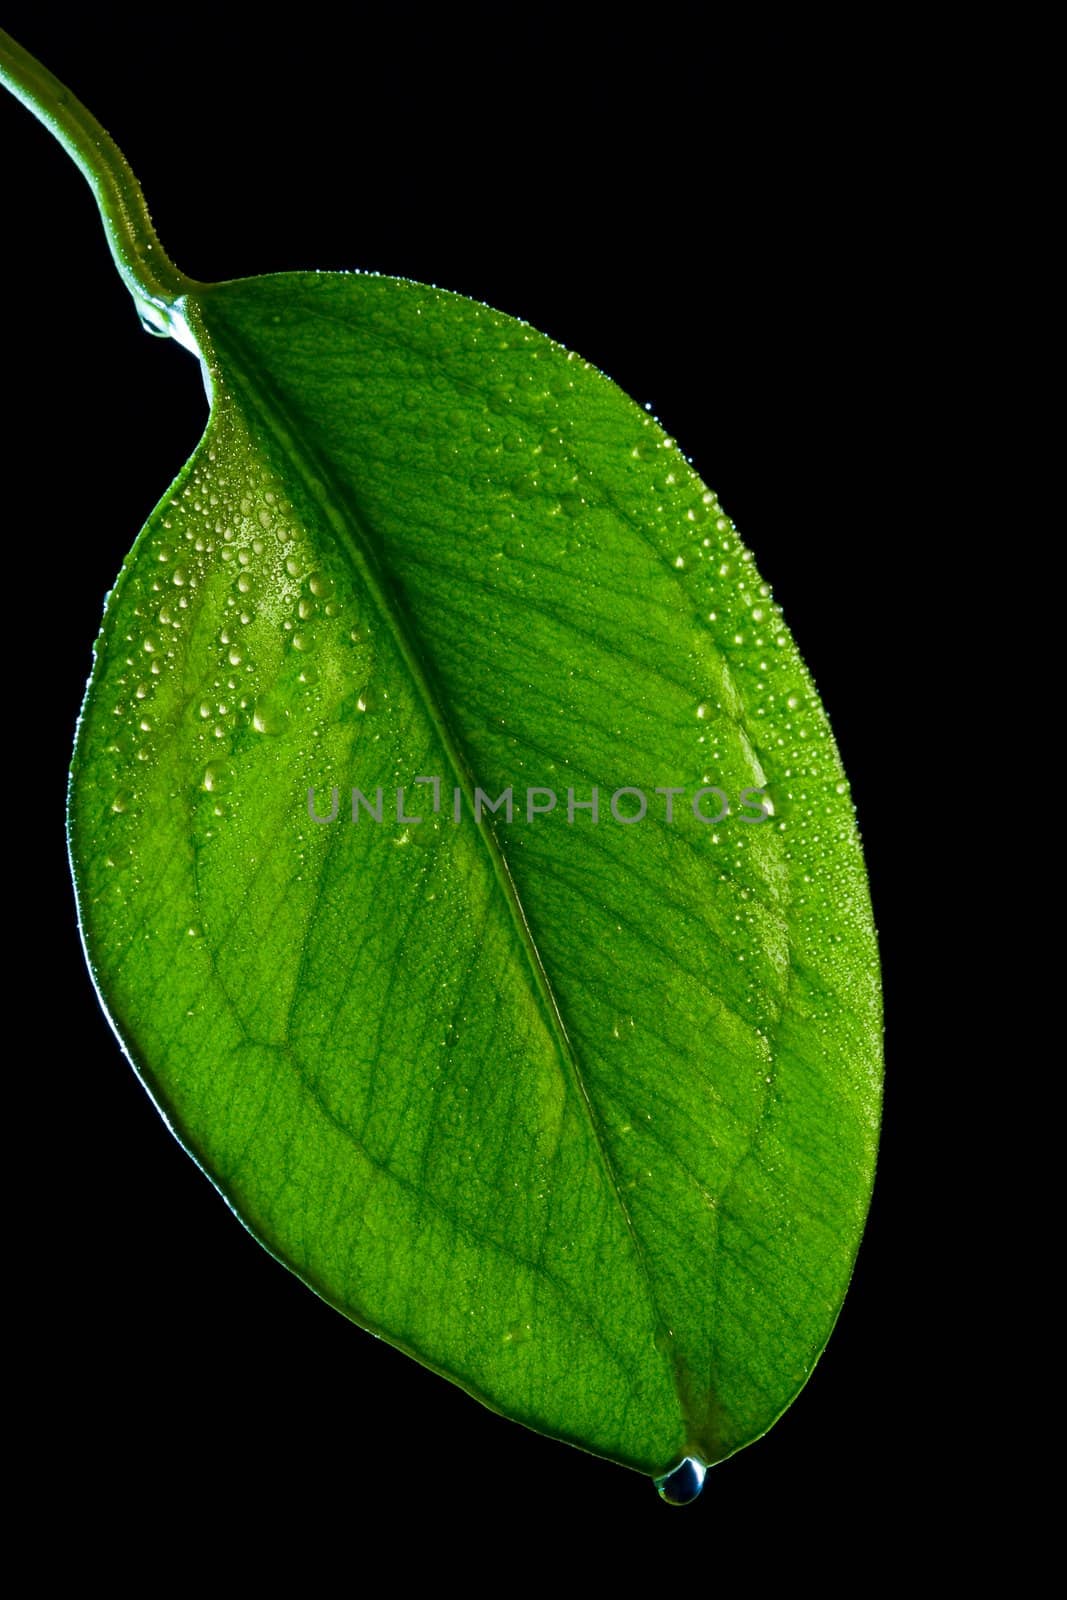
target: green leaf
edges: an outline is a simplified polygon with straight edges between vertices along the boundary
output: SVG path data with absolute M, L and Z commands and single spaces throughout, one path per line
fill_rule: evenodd
M 118 207 L 112 245 L 145 315 L 201 354 L 212 412 L 203 443 L 142 531 L 109 599 L 74 753 L 69 840 L 86 947 L 98 990 L 131 1059 L 175 1133 L 260 1241 L 329 1302 L 511 1417 L 658 1477 L 687 1457 L 715 1463 L 765 1432 L 803 1385 L 833 1326 L 857 1250 L 873 1177 L 879 1100 L 880 1022 L 875 941 L 851 802 L 824 711 L 776 606 L 723 510 L 664 432 L 601 374 L 526 325 L 458 296 L 392 278 L 307 273 L 197 286 L 139 246 Z

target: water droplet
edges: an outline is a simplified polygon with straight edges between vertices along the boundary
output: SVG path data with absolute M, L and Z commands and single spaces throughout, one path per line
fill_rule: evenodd
M 668 1504 L 681 1505 L 692 1503 L 700 1495 L 706 1476 L 706 1466 L 695 1457 L 687 1457 L 669 1473 L 655 1480 L 657 1490 L 661 1498 Z
M 253 712 L 252 723 L 255 731 L 268 736 L 280 734 L 284 730 L 288 715 L 287 711 L 267 701 L 259 701 Z

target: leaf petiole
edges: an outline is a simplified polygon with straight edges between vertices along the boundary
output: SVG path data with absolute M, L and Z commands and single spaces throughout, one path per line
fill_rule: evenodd
M 126 158 L 104 128 L 68 89 L 9 35 L 0 28 L 0 79 L 60 142 L 87 179 L 99 207 L 112 256 L 148 330 L 174 338 L 195 349 L 178 305 L 184 295 L 203 286 L 176 268 L 160 244 L 140 186 Z

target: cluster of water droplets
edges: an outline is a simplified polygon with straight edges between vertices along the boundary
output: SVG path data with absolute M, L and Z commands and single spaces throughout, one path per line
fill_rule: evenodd
M 662 514 L 673 530 L 690 531 L 691 537 L 678 540 L 672 566 L 693 595 L 726 668 L 725 677 L 693 708 L 710 769 L 717 770 L 724 756 L 723 741 L 735 739 L 740 727 L 745 745 L 759 752 L 758 777 L 768 785 L 772 825 L 782 838 L 787 860 L 791 860 L 800 834 L 805 862 L 798 910 L 823 898 L 818 891 L 823 865 L 854 832 L 851 802 L 826 718 L 808 674 L 783 623 L 782 612 L 713 492 L 703 489 L 671 442 L 650 425 L 648 440 L 634 444 L 634 455 L 657 468 L 650 487 L 657 515 Z
M 115 760 L 115 792 L 111 807 L 114 817 L 134 818 L 152 790 L 155 772 L 191 774 L 194 808 L 206 839 L 238 803 L 237 768 L 261 745 L 298 738 L 302 754 L 310 751 L 323 728 L 322 673 L 338 675 L 336 643 L 345 645 L 344 666 L 356 682 L 369 668 L 370 644 L 350 591 L 326 565 L 305 532 L 300 516 L 265 463 L 248 444 L 232 437 L 223 418 L 182 484 L 148 525 L 108 612 L 113 627 L 120 628 L 124 659 L 102 681 L 102 693 L 110 697 L 113 732 L 107 751 Z M 110 857 L 116 864 L 129 852 L 120 839 Z

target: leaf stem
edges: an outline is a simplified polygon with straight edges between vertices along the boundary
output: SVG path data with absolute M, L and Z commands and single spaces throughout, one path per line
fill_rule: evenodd
M 181 318 L 176 302 L 191 290 L 201 286 L 174 267 L 159 242 L 139 184 L 122 152 L 93 116 L 61 82 L 5 32 L 0 29 L 0 80 L 56 137 L 84 174 L 95 196 L 115 263 L 147 326 L 161 334 L 180 333 Z

